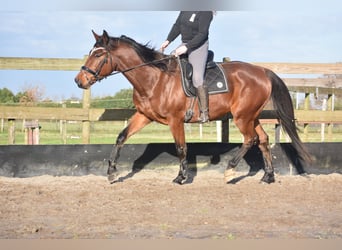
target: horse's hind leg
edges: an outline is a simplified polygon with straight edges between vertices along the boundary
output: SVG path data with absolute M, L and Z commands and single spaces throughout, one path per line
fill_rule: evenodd
M 132 135 L 137 132 L 151 122 L 148 118 L 143 115 L 139 113 L 135 113 L 131 119 L 130 123 L 128 125 L 125 129 L 120 132 L 117 138 L 116 143 L 113 147 L 110 157 L 108 162 L 109 164 L 107 172 L 109 182 L 114 182 L 116 177 L 117 171 L 116 164 L 117 166 L 118 157 L 119 159 L 121 149 L 127 139 Z
M 250 138 L 250 140 L 244 142 L 232 159 L 229 162 L 224 174 L 225 178 L 225 182 L 228 183 L 229 181 L 229 179 L 230 171 L 236 167 L 240 161 L 251 147 L 258 142 L 258 138 L 256 135 L 254 138 Z
M 275 182 L 274 171 L 273 164 L 272 166 L 271 152 L 270 150 L 268 136 L 262 127 L 258 119 L 255 123 L 256 125 L 255 129 L 259 137 L 259 148 L 261 151 L 263 156 L 265 168 L 265 173 L 261 180 L 262 181 L 266 183 L 271 183 Z
M 234 169 L 250 148 L 258 142 L 258 137 L 254 128 L 254 121 L 247 121 L 243 119 L 238 119 L 234 118 L 234 121 L 237 126 L 244 137 L 244 141 L 242 145 L 234 156 L 229 162 L 224 175 L 225 175 L 225 181 L 228 182 L 229 178 L 229 174 L 230 170 Z

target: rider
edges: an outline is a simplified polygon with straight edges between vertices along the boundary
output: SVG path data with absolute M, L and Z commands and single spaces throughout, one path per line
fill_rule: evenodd
M 204 81 L 205 68 L 208 54 L 208 50 L 209 44 L 208 40 L 209 34 L 209 29 L 213 16 L 213 11 L 181 11 L 178 16 L 168 35 L 167 40 L 162 43 L 161 50 L 162 51 L 174 40 L 180 35 L 181 35 L 182 44 L 174 51 L 175 56 L 179 56 L 186 53 L 188 54 L 189 63 L 191 63 L 193 67 L 193 75 L 192 79 L 194 85 L 197 89 L 197 95 L 199 99 L 200 115 L 198 121 L 203 123 L 209 121 L 208 102 L 209 102 L 208 95 L 208 91 L 207 87 L 203 85 Z

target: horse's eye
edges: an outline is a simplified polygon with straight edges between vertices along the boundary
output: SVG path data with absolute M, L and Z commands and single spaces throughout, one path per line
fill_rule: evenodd
M 104 53 L 98 53 L 94 54 L 95 57 L 98 58 L 104 55 Z

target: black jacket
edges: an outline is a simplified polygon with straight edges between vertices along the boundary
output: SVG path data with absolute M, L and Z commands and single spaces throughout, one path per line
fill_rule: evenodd
M 205 43 L 208 39 L 209 33 L 209 29 L 211 22 L 213 18 L 213 15 L 212 11 L 181 11 L 176 21 L 172 27 L 167 39 L 170 43 L 175 39 L 181 34 L 181 39 L 183 43 L 186 43 L 188 50 L 193 50 L 199 47 Z

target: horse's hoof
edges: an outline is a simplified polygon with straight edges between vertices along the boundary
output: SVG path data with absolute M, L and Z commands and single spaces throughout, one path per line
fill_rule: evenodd
M 275 181 L 274 173 L 265 173 L 261 180 L 261 182 L 269 184 L 274 183 Z
M 229 183 L 232 178 L 234 175 L 234 173 L 233 168 L 228 168 L 230 169 L 226 169 L 224 173 L 224 181 L 225 183 Z
M 116 173 L 111 173 L 113 174 L 109 174 L 107 178 L 110 184 L 113 184 L 115 182 L 117 175 Z
M 186 178 L 182 176 L 178 176 L 173 180 L 173 184 L 174 183 L 181 185 L 185 182 Z

